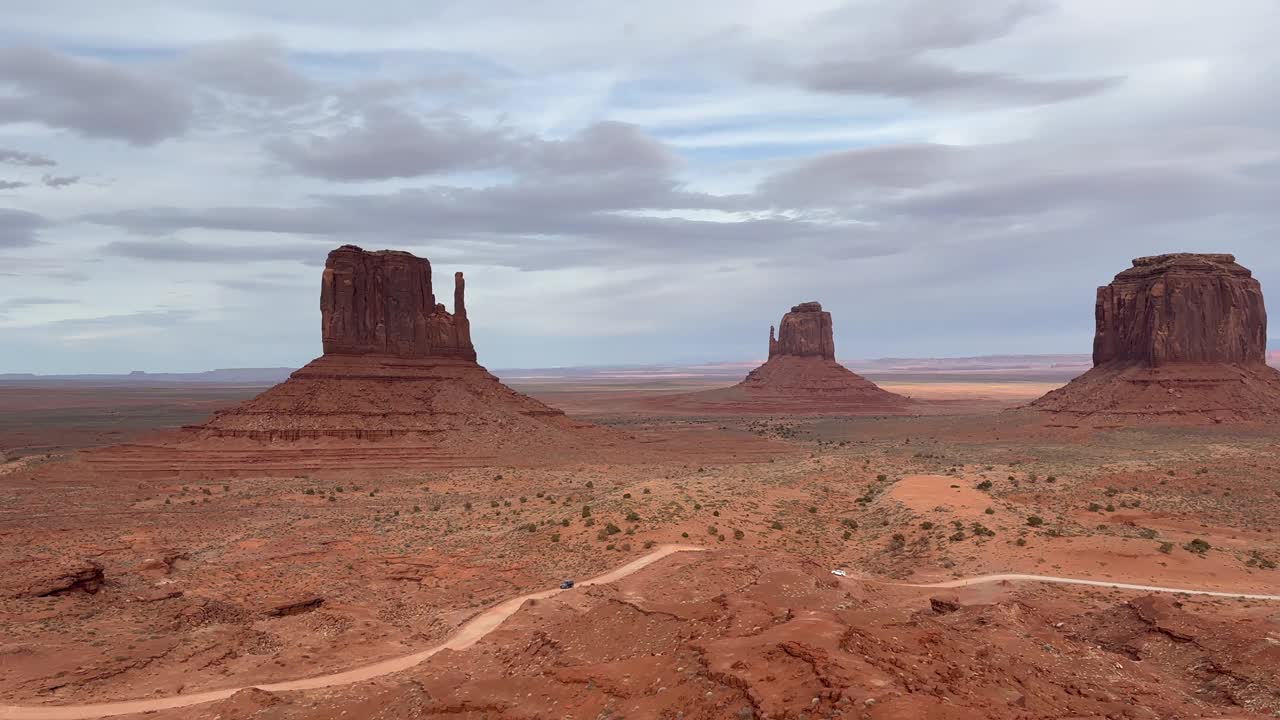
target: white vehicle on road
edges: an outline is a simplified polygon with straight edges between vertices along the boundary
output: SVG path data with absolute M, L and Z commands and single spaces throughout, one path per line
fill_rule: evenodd
M 847 577 L 846 571 L 842 569 L 832 569 L 831 574 L 841 577 Z

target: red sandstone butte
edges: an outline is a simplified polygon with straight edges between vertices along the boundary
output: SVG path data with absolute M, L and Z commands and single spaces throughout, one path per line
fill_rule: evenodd
M 172 446 L 120 446 L 95 454 L 93 461 L 101 467 L 138 472 L 168 472 L 188 469 L 221 470 L 249 464 L 259 469 L 380 468 L 420 464 L 461 467 L 492 459 L 499 451 L 557 453 L 576 448 L 606 446 L 613 439 L 605 430 L 569 419 L 564 413 L 507 387 L 477 362 L 465 305 L 463 273 L 455 273 L 453 313 L 435 301 L 430 262 L 402 251 L 367 251 L 349 244 L 330 252 L 321 281 L 321 325 L 324 353 L 284 381 L 238 406 L 215 414 L 204 424 L 185 429 L 184 437 Z
M 835 361 L 832 316 L 817 302 L 807 302 L 795 306 L 783 317 L 776 333 L 771 326 L 769 340 L 769 358 L 766 363 L 751 371 L 743 381 L 734 387 L 691 394 L 672 399 L 668 404 L 688 410 L 758 413 L 887 414 L 904 412 L 909 402 L 907 398 L 884 390 Z
M 1098 289 L 1095 313 L 1094 369 L 1032 403 L 1032 408 L 1069 416 L 1093 416 L 1135 419 L 1149 418 L 1193 421 L 1244 421 L 1280 415 L 1280 373 L 1266 364 L 1267 321 L 1261 285 L 1232 255 L 1181 253 L 1139 258 L 1110 284 Z
M 323 350 L 325 354 L 371 354 L 410 358 L 433 357 L 456 357 L 474 361 L 476 354 L 471 339 L 464 298 L 464 280 L 461 272 L 455 273 L 454 314 L 447 312 L 443 304 L 438 304 L 432 289 L 432 270 L 429 260 L 405 252 L 388 250 L 369 252 L 353 245 L 345 245 L 329 253 L 322 279 L 321 300 Z

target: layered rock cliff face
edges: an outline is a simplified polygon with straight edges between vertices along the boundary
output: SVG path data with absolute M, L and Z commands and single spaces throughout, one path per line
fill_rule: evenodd
M 322 279 L 321 292 L 322 335 L 324 354 L 376 354 L 407 358 L 452 357 L 476 360 L 465 306 L 463 273 L 455 273 L 454 313 L 450 314 L 443 304 L 437 304 L 432 288 L 431 262 L 402 251 L 365 251 L 354 245 L 345 245 L 329 253 Z
M 817 302 L 807 302 L 794 306 L 783 318 L 776 332 L 770 328 L 768 361 L 751 371 L 742 382 L 732 387 L 662 399 L 663 408 L 701 412 L 827 414 L 894 414 L 906 411 L 909 402 L 907 398 L 884 390 L 835 361 L 832 316 Z
M 821 304 L 817 302 L 807 302 L 792 307 L 790 312 L 785 314 L 780 324 L 777 338 L 775 341 L 773 328 L 770 329 L 769 360 L 779 356 L 816 357 L 833 361 L 835 357 L 832 320 L 829 312 L 823 311 Z
M 1156 367 L 1179 362 L 1200 363 L 1264 364 L 1266 359 L 1266 315 L 1260 283 L 1232 255 L 1181 253 L 1134 259 L 1132 268 L 1120 273 L 1112 283 L 1097 290 L 1094 365 L 1115 363 Z
M 1280 373 L 1266 365 L 1267 320 L 1260 283 L 1232 255 L 1181 253 L 1139 258 L 1110 284 L 1098 289 L 1095 313 L 1094 369 L 1031 404 L 1033 408 L 1066 416 L 1117 420 L 1161 420 L 1199 422 L 1243 421 L 1280 416 Z

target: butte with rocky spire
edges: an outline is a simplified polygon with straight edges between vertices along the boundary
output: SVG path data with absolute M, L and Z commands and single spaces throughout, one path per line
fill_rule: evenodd
M 1280 372 L 1266 365 L 1267 319 L 1260 282 L 1230 254 L 1179 253 L 1134 259 L 1133 266 L 1097 291 L 1093 368 L 1064 387 L 1051 392 L 1032 403 L 1030 407 L 1064 418 L 1092 418 L 1103 421 L 1161 421 L 1214 422 L 1247 421 L 1280 416 Z
M 141 469 L 220 469 L 246 466 L 246 453 L 269 449 L 262 458 L 252 457 L 253 467 L 309 467 L 313 465 L 392 467 L 434 459 L 438 465 L 469 465 L 503 451 L 560 453 L 574 447 L 609 445 L 608 431 L 572 420 L 562 412 L 509 388 L 478 363 L 465 302 L 465 286 L 462 272 L 454 275 L 453 313 L 435 299 L 430 261 L 405 252 L 387 250 L 371 252 L 349 244 L 329 252 L 321 282 L 320 301 L 323 354 L 277 385 L 238 406 L 216 413 L 206 423 L 185 428 L 182 439 L 166 452 L 151 452 L 154 448 L 123 446 L 97 455 L 99 464 Z
M 832 316 L 817 302 L 807 302 L 792 307 L 777 328 L 770 327 L 768 361 L 750 372 L 742 382 L 730 388 L 688 394 L 674 400 L 674 405 L 694 410 L 725 410 L 779 413 L 890 414 L 905 412 L 910 402 L 907 398 L 884 390 L 865 378 L 849 370 L 835 360 Z

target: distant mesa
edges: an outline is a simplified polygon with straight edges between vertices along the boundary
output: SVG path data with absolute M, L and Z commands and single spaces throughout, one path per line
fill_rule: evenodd
M 1247 421 L 1280 416 L 1280 372 L 1267 365 L 1267 320 L 1260 283 L 1229 254 L 1178 253 L 1134 259 L 1133 267 L 1117 275 L 1112 283 L 1097 290 L 1093 368 L 1064 387 L 1051 392 L 1031 404 L 1034 409 L 1065 416 L 1142 420 L 1149 419 L 1200 422 Z
M 690 394 L 671 399 L 676 406 L 692 410 L 767 413 L 895 414 L 905 412 L 910 404 L 908 398 L 886 391 L 835 361 L 832 316 L 817 302 L 806 302 L 792 307 L 777 328 L 770 327 L 768 361 L 751 371 L 743 381 L 733 387 Z
M 430 261 L 405 252 L 387 250 L 372 252 L 346 244 L 329 253 L 322 278 L 320 300 L 323 355 L 292 373 L 287 380 L 234 408 L 219 412 L 203 424 L 186 428 L 179 448 L 211 469 L 245 467 L 245 457 L 226 452 L 229 442 L 247 450 L 273 449 L 267 465 L 296 466 L 362 463 L 366 467 L 397 467 L 433 457 L 443 465 L 469 465 L 480 456 L 524 447 L 551 454 L 571 447 L 608 445 L 613 436 L 608 431 L 572 420 L 562 412 L 509 388 L 477 363 L 465 301 L 465 285 L 462 272 L 454 275 L 453 313 L 435 299 Z M 177 458 L 184 453 L 157 454 L 124 446 L 97 454 L 98 463 L 138 467 L 184 467 Z M 201 447 L 218 449 L 216 453 L 200 454 Z M 372 442 L 381 445 L 376 449 L 359 450 Z M 253 467 L 264 467 L 256 458 Z

